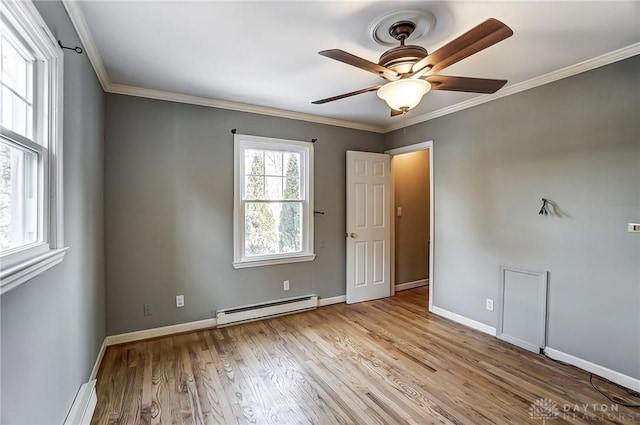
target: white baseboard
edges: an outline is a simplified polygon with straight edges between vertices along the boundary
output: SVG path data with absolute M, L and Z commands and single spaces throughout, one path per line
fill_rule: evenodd
M 208 319 L 180 324 L 161 327 L 126 333 L 109 336 L 105 338 L 107 346 L 125 343 L 169 335 L 216 327 L 216 319 L 212 319 Z
M 92 378 L 89 382 L 82 384 L 76 396 L 69 412 L 65 420 L 64 425 L 89 425 L 93 416 L 97 402 L 96 388 L 96 380 Z
M 452 312 L 443 309 L 439 307 L 433 306 L 430 312 L 467 326 L 480 331 L 488 334 L 492 336 L 496 336 L 496 329 L 483 323 L 476 321 Z
M 599 376 L 617 384 L 637 392 L 640 392 L 640 380 L 605 367 L 557 350 L 549 347 L 544 348 L 544 354 L 552 359 L 562 361 Z
M 395 285 L 395 290 L 396 292 L 415 288 L 428 285 L 429 281 L 429 279 L 422 279 L 420 280 L 414 281 Z
M 106 350 L 107 344 L 107 337 L 105 337 L 102 344 L 100 349 L 89 379 L 89 381 L 93 380 L 97 378 L 97 374 L 103 357 Z
M 340 303 L 344 303 L 346 300 L 346 295 L 341 295 L 343 296 L 339 296 L 327 298 L 320 298 L 318 301 L 318 307 L 319 307 Z

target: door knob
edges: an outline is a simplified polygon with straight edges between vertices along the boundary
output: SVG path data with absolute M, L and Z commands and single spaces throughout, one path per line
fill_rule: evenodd
M 355 233 L 350 233 L 349 237 L 350 236 L 352 238 L 356 238 L 357 236 L 357 234 Z

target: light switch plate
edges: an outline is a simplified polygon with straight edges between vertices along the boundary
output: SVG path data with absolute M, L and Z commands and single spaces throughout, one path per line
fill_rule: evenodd
M 628 223 L 628 232 L 631 233 L 640 233 L 640 223 Z

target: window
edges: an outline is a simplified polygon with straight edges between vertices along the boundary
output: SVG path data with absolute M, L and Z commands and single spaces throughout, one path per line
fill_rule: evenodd
M 46 25 L 31 2 L 15 1 L 3 1 L 1 5 L 0 59 L 0 280 L 1 293 L 5 293 L 61 261 L 64 255 L 62 235 L 62 183 L 61 120 L 62 55 L 52 36 L 46 29 Z
M 292 141 L 236 134 L 234 138 L 235 150 L 234 221 L 234 267 L 239 268 L 314 260 L 313 247 L 313 144 L 306 142 Z

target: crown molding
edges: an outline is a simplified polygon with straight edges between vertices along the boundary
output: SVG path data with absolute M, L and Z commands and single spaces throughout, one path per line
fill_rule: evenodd
M 177 93 L 116 84 L 109 84 L 105 91 L 111 93 L 189 104 L 222 109 L 238 111 L 304 121 L 342 127 L 379 133 L 384 133 L 384 127 L 350 121 L 331 118 L 274 108 L 241 103 L 230 101 L 220 100 Z
M 78 2 L 74 0 L 62 0 L 62 3 L 78 36 L 91 63 L 103 89 L 105 92 L 110 84 L 109 78 L 102 60 L 99 54 L 96 46 Z
M 640 43 L 636 43 L 622 48 L 585 61 L 572 65 L 560 69 L 505 88 L 491 95 L 477 97 L 442 109 L 409 119 L 404 123 L 393 124 L 385 128 L 384 131 L 386 133 L 414 125 L 476 106 L 524 91 L 584 72 L 616 62 L 640 54 Z

